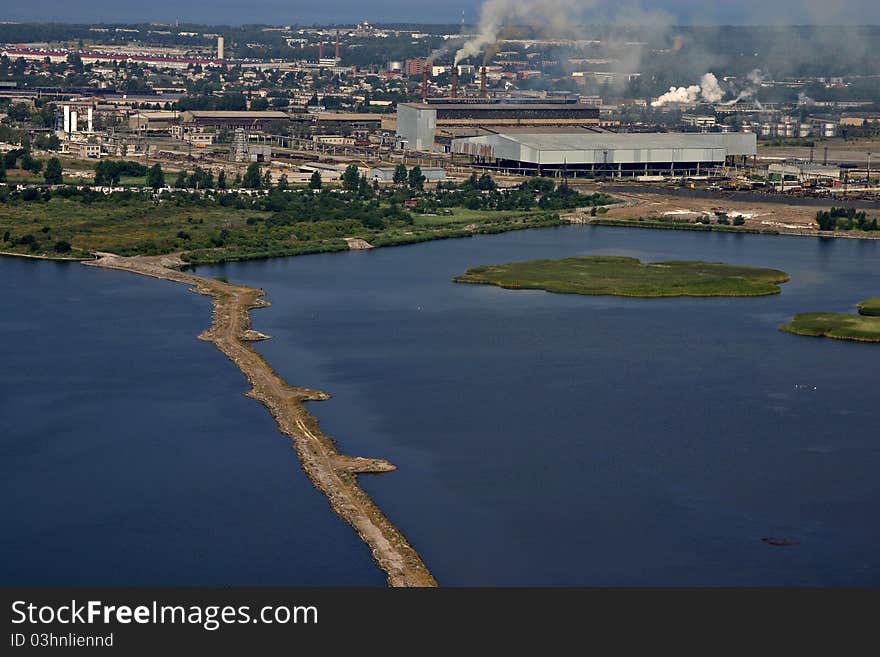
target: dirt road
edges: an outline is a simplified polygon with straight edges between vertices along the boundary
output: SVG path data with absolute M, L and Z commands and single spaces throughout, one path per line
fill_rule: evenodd
M 198 337 L 211 342 L 244 372 L 252 387 L 247 395 L 263 403 L 274 417 L 280 430 L 290 438 L 304 470 L 314 485 L 326 495 L 334 512 L 348 522 L 370 548 L 375 561 L 386 574 L 389 586 L 433 587 L 438 585 L 417 553 L 357 482 L 357 473 L 387 472 L 396 468 L 385 460 L 340 455 L 333 440 L 320 431 L 317 420 L 305 408 L 303 402 L 329 399 L 328 394 L 319 391 L 288 385 L 246 341 L 268 337 L 250 330 L 250 309 L 269 306 L 262 298 L 265 291 L 202 277 L 175 269 L 184 264 L 177 256 L 125 257 L 99 253 L 97 259 L 83 264 L 132 272 L 191 285 L 193 291 L 213 299 L 213 324 Z

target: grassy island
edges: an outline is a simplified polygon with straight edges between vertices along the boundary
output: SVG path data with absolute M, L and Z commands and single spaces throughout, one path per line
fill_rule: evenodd
M 550 292 L 592 295 L 608 295 L 637 297 L 714 296 L 760 296 L 780 293 L 779 284 L 789 280 L 788 274 L 778 270 L 695 261 L 674 261 L 654 263 L 643 263 L 636 258 L 608 256 L 591 256 L 549 260 L 538 260 L 482 266 L 469 269 L 453 281 L 464 283 L 490 284 L 506 288 L 542 289 Z
M 815 337 L 826 337 L 864 342 L 880 342 L 880 298 L 873 298 L 860 302 L 857 306 L 860 314 L 824 313 L 807 313 L 795 315 L 792 321 L 779 327 L 783 331 L 799 335 Z
M 880 316 L 880 297 L 868 299 L 857 304 L 857 307 L 861 315 L 870 316 Z

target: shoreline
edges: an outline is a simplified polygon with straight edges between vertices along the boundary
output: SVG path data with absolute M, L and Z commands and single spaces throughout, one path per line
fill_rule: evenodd
M 761 235 L 868 240 L 880 240 L 880 231 L 873 233 L 859 233 L 852 231 L 825 231 L 776 227 L 736 226 L 726 226 L 657 221 L 653 220 L 640 221 L 636 218 L 617 218 L 594 217 L 580 213 L 561 211 L 558 220 L 551 220 L 534 225 L 496 226 L 484 226 L 477 230 L 449 229 L 432 234 L 424 234 L 384 240 L 380 237 L 372 237 L 369 248 L 382 248 L 411 245 L 430 241 L 498 234 L 515 231 L 576 225 L 687 231 Z M 208 266 L 230 262 L 237 262 L 338 252 L 363 249 L 335 248 L 308 250 L 292 253 L 277 253 L 257 252 L 194 262 L 180 261 L 177 267 L 192 270 L 200 266 Z M 86 257 L 70 257 L 0 251 L 0 256 L 18 257 L 49 261 L 90 263 L 94 259 Z M 155 256 L 125 256 L 132 259 L 180 257 L 186 251 L 176 254 L 166 254 Z M 363 238 L 341 238 L 345 241 Z
M 288 385 L 247 342 L 269 338 L 250 329 L 250 310 L 271 305 L 263 299 L 263 290 L 207 278 L 177 269 L 185 264 L 178 255 L 122 257 L 107 253 L 96 253 L 97 260 L 83 261 L 85 265 L 119 270 L 190 285 L 190 291 L 212 298 L 213 318 L 211 326 L 199 335 L 199 339 L 211 342 L 239 368 L 253 388 L 244 394 L 267 406 L 281 432 L 289 437 L 303 469 L 315 487 L 327 497 L 333 512 L 351 525 L 370 550 L 375 563 L 386 573 L 388 585 L 392 587 L 436 587 L 437 583 L 417 553 L 358 483 L 357 474 L 389 472 L 397 468 L 386 460 L 343 455 L 339 453 L 333 440 L 321 432 L 317 419 L 305 409 L 304 402 L 325 400 L 331 397 L 322 391 Z
M 589 218 L 583 219 L 569 219 L 567 223 L 574 225 L 603 226 L 615 228 L 637 228 L 661 230 L 677 230 L 699 232 L 708 232 L 738 234 L 749 234 L 771 236 L 786 236 L 866 240 L 873 241 L 880 240 L 880 230 L 875 234 L 868 233 L 858 234 L 852 231 L 823 231 L 806 229 L 764 228 L 749 226 L 726 226 L 669 222 L 649 221 L 638 221 L 638 219 Z

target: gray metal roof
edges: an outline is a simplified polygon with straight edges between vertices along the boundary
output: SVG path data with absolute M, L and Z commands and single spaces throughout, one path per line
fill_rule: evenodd
M 724 142 L 722 133 L 693 134 L 689 133 L 591 133 L 583 131 L 575 131 L 552 133 L 531 133 L 498 131 L 499 136 L 538 150 L 569 151 L 580 150 L 657 149 L 704 148 L 721 146 Z

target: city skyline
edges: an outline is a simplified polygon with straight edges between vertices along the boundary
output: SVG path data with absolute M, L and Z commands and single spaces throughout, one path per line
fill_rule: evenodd
M 318 6 L 299 0 L 253 0 L 244 11 L 242 3 L 222 0 L 211 4 L 209 15 L 199 3 L 182 4 L 163 0 L 146 5 L 133 6 L 107 0 L 85 0 L 75 5 L 61 0 L 39 0 L 31 3 L 12 5 L 0 11 L 0 20 L 23 22 L 180 22 L 241 24 L 252 23 L 281 24 L 351 24 L 365 20 L 373 22 L 456 23 L 462 21 L 473 23 L 478 19 L 481 3 L 470 0 L 458 0 L 439 6 L 418 6 L 402 0 L 380 0 L 365 8 L 361 3 L 339 0 Z M 644 9 L 665 14 L 676 24 L 789 25 L 820 24 L 859 25 L 880 23 L 880 6 L 870 0 L 855 0 L 829 5 L 814 1 L 786 0 L 768 5 L 751 0 L 733 5 L 711 6 L 691 0 L 664 0 Z M 583 3 L 585 16 L 596 15 L 596 24 L 614 12 L 622 21 L 645 10 L 618 9 L 618 4 L 599 0 Z

